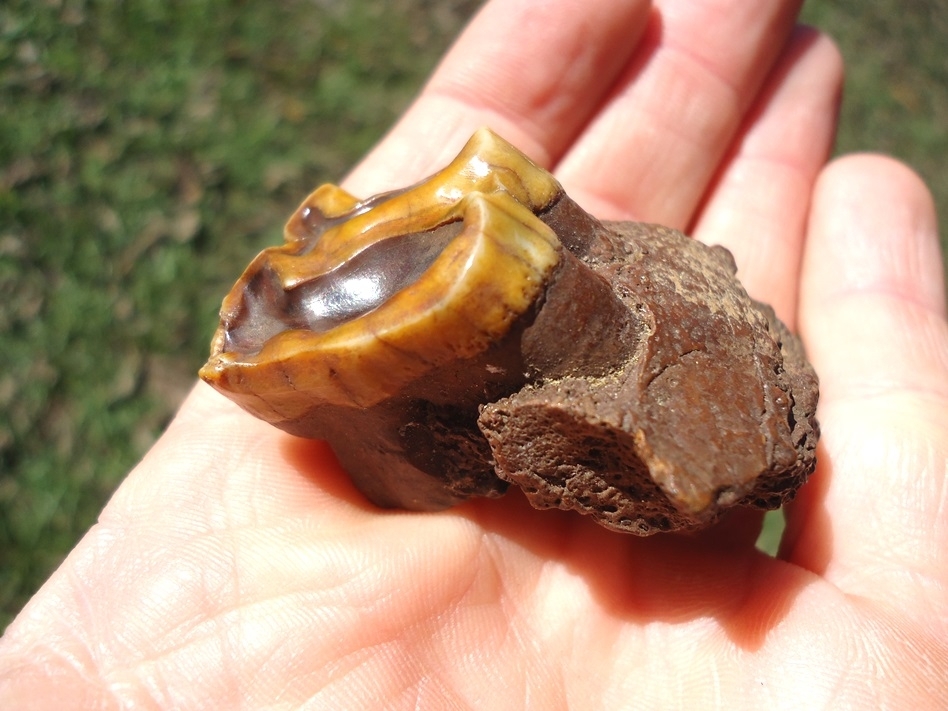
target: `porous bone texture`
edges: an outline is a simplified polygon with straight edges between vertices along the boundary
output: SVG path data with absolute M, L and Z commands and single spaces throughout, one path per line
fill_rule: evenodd
M 699 527 L 714 521 L 723 510 L 737 504 L 770 509 L 789 501 L 814 468 L 818 426 L 814 416 L 819 385 L 798 341 L 775 316 L 772 309 L 751 299 L 736 279 L 733 258 L 724 248 L 705 246 L 676 231 L 659 226 L 629 223 L 609 223 L 593 226 L 586 246 L 578 249 L 589 268 L 607 283 L 639 322 L 637 342 L 619 365 L 605 375 L 590 377 L 579 374 L 541 380 L 482 408 L 478 422 L 491 447 L 497 475 L 520 486 L 535 507 L 571 509 L 591 516 L 606 527 L 640 535 Z

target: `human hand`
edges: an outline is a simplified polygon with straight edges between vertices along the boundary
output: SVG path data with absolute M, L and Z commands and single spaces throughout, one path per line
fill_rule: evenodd
M 124 482 L 98 522 L 0 641 L 0 705 L 13 708 L 225 707 L 400 708 L 761 708 L 932 707 L 948 696 L 948 330 L 934 214 L 926 188 L 907 169 L 883 157 L 853 156 L 827 165 L 842 67 L 832 44 L 810 31 L 794 29 L 795 1 L 657 1 L 654 14 L 639 0 L 494 0 L 464 34 L 412 109 L 343 186 L 358 196 L 402 186 L 445 164 L 477 126 L 488 125 L 556 173 L 571 196 L 598 217 L 658 221 L 733 250 L 745 285 L 801 333 L 822 382 L 820 467 L 787 513 L 788 525 L 777 560 L 754 549 L 760 515 L 740 512 L 704 532 L 639 539 L 611 533 L 572 513 L 532 511 L 517 492 L 430 515 L 378 510 L 361 498 L 322 443 L 296 440 L 252 418 L 204 385 L 197 385 L 166 434 Z

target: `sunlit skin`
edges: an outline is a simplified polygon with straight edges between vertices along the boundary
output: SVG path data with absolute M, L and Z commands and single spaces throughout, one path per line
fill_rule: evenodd
M 0 641 L 0 708 L 307 708 L 330 709 L 835 708 L 937 708 L 948 696 L 948 329 L 934 210 L 928 190 L 910 170 L 885 156 L 847 156 L 828 163 L 841 80 L 841 60 L 829 39 L 794 25 L 799 3 L 782 0 L 634 0 L 495 0 L 471 23 L 406 116 L 342 185 L 355 196 L 408 185 L 447 163 L 477 127 L 487 124 L 555 173 L 571 196 L 599 217 L 662 222 L 733 250 L 745 285 L 801 334 L 821 379 L 819 469 L 787 513 L 788 527 L 776 560 L 754 550 L 761 517 L 739 514 L 702 533 L 635 538 L 611 533 L 572 513 L 533 511 L 517 493 L 433 515 L 376 510 L 355 491 L 322 443 L 293 439 L 250 416 L 203 384 L 197 385 L 167 432 L 121 486 L 95 525 Z

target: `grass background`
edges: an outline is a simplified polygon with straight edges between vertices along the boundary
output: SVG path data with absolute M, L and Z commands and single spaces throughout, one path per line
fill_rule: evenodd
M 262 3 L 239 0 L 8 0 L 0 6 L 0 630 L 7 623 L 90 525 L 120 479 L 154 440 L 191 384 L 206 354 L 221 297 L 253 254 L 278 238 L 282 223 L 304 194 L 318 182 L 338 180 L 396 118 L 479 2 L 472 0 L 286 0 Z M 933 187 L 943 216 L 948 210 L 948 69 L 942 47 L 948 32 L 948 7 L 939 0 L 810 0 L 803 16 L 838 37 L 849 67 L 838 149 L 890 152 L 915 166 Z M 779 533 L 779 518 L 772 518 L 763 541 L 771 549 Z

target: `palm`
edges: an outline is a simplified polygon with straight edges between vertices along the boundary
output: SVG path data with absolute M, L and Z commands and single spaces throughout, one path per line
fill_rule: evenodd
M 528 2 L 494 3 L 470 29 L 414 108 L 348 181 L 347 189 L 362 195 L 406 184 L 444 163 L 473 129 L 485 123 L 556 171 L 571 195 L 596 215 L 664 222 L 733 249 L 747 288 L 801 331 L 823 381 L 821 467 L 791 512 L 779 560 L 753 549 L 760 516 L 740 514 L 701 534 L 635 539 L 614 534 L 572 514 L 532 511 L 517 494 L 432 515 L 379 511 L 360 498 L 323 444 L 294 440 L 247 416 L 204 386 L 197 388 L 168 432 L 123 486 L 94 529 L 6 636 L 1 652 L 35 662 L 20 667 L 14 689 L 54 673 L 65 698 L 127 698 L 165 706 L 312 703 L 318 707 L 474 708 L 819 706 L 938 699 L 948 626 L 945 468 L 948 424 L 943 297 L 933 251 L 935 230 L 924 190 L 906 171 L 880 159 L 853 159 L 826 169 L 840 69 L 831 45 L 809 33 L 794 33 L 789 2 L 696 4 L 666 0 L 649 24 L 643 3 L 572 3 L 560 0 L 531 21 Z

